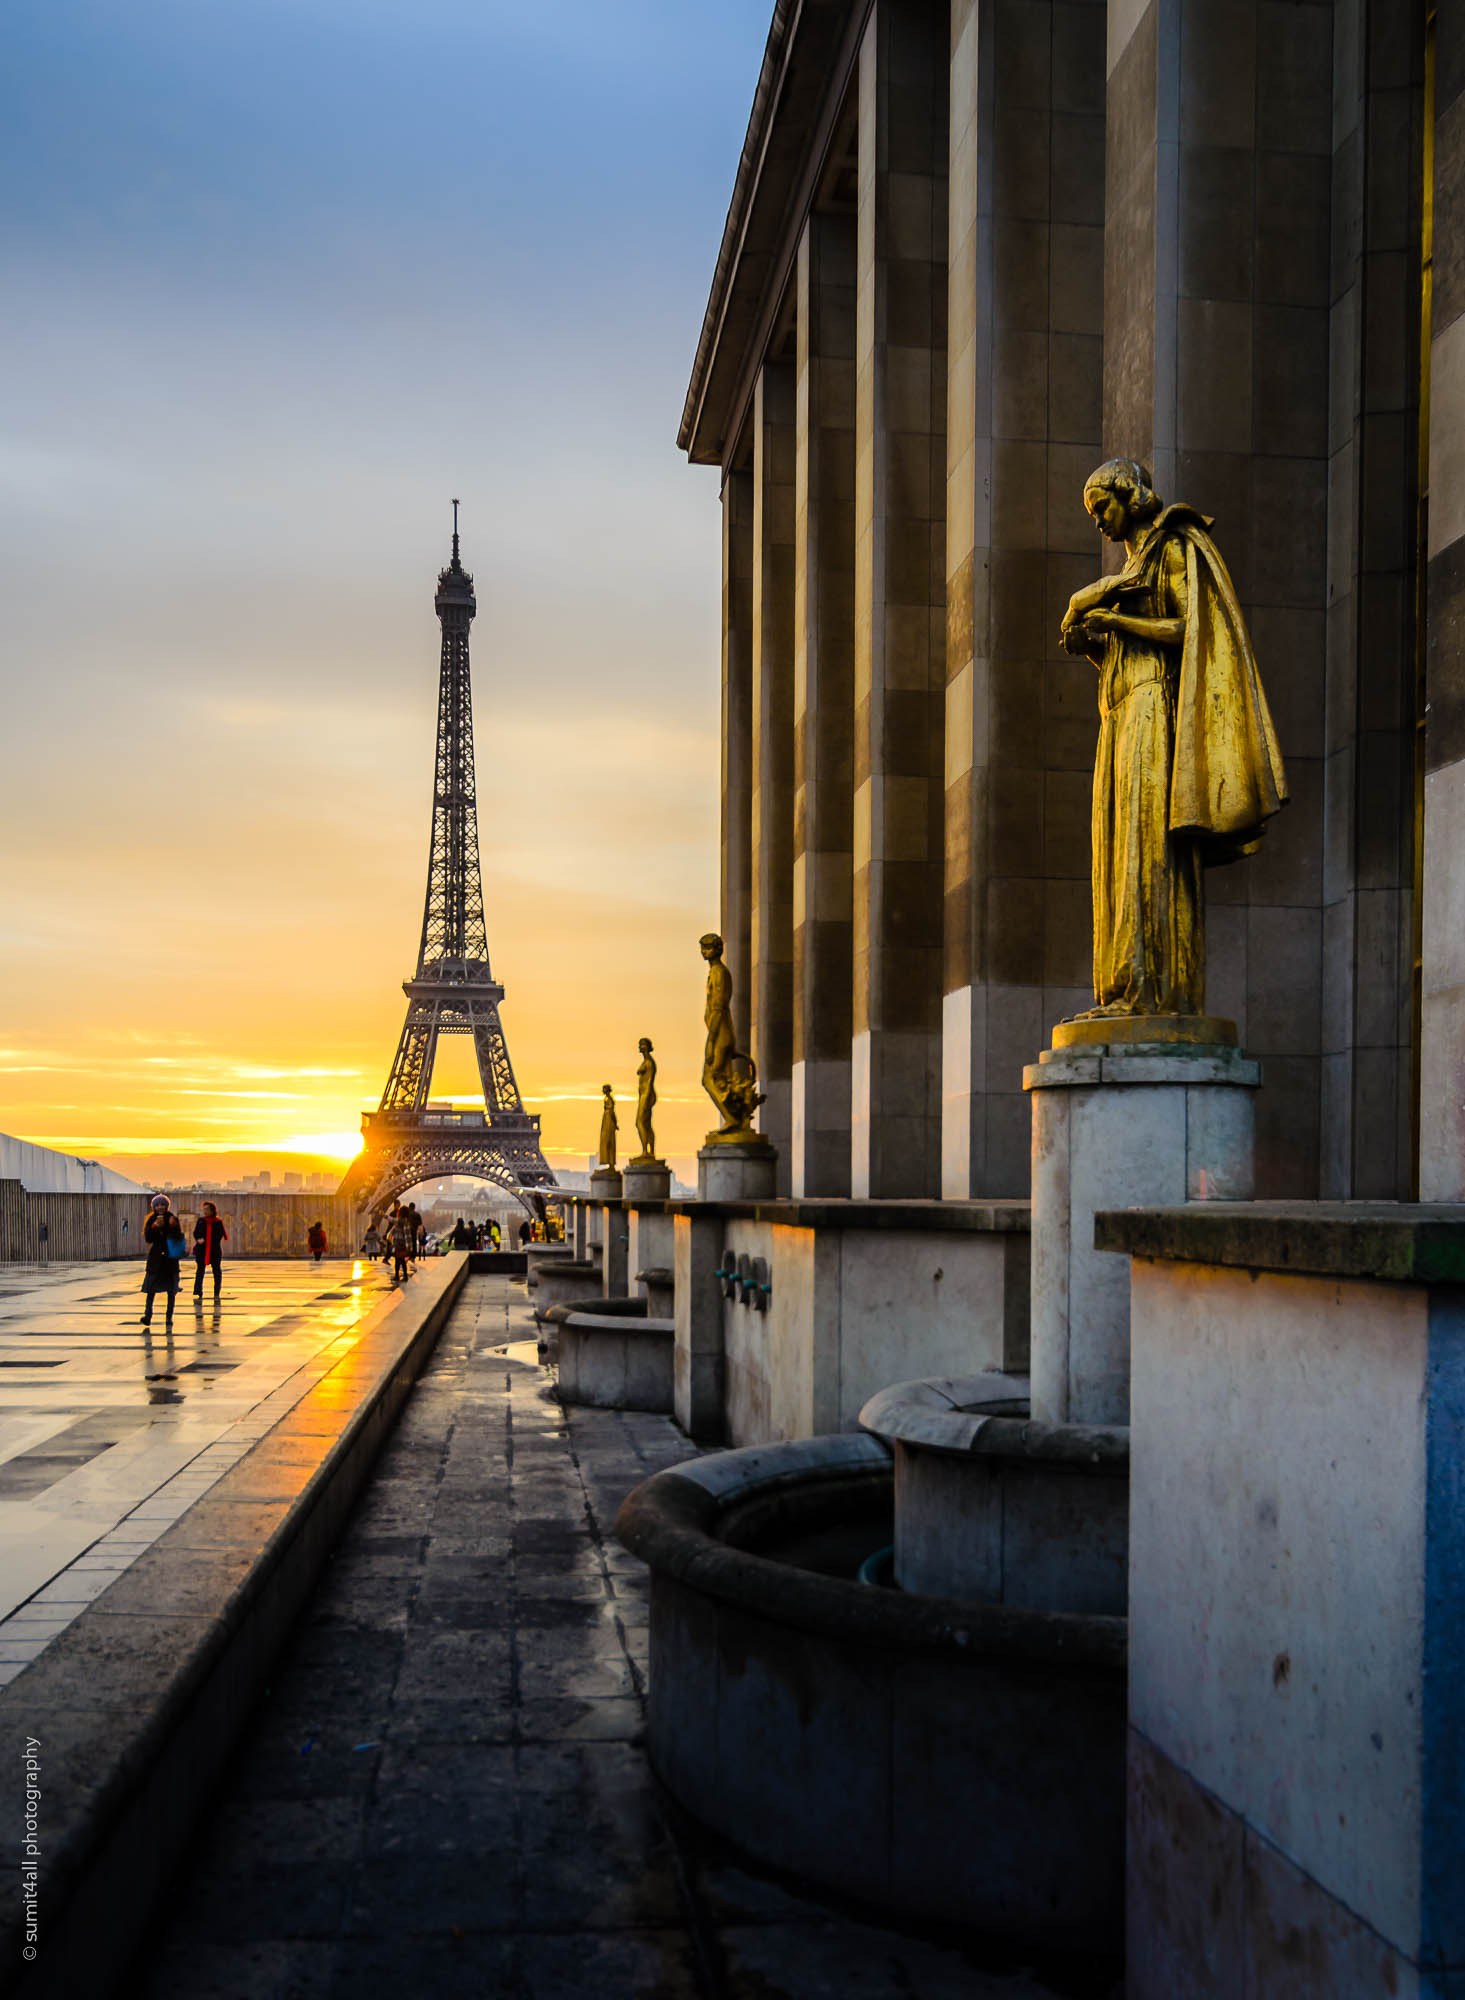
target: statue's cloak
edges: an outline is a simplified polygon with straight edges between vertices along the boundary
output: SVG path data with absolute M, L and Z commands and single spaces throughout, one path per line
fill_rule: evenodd
M 1157 519 L 1154 550 L 1167 535 L 1184 541 L 1189 605 L 1178 682 L 1169 812 L 1169 831 L 1201 840 L 1208 864 L 1230 861 L 1256 849 L 1267 821 L 1288 799 L 1283 762 L 1241 606 L 1225 564 L 1209 534 L 1210 519 L 1182 504 L 1168 506 Z

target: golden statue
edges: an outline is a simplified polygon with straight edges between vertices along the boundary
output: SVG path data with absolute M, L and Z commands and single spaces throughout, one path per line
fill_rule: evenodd
M 1076 1020 L 1094 1022 L 1125 1017 L 1205 1015 L 1204 869 L 1255 851 L 1267 821 L 1288 799 L 1282 761 L 1236 590 L 1210 534 L 1211 520 L 1185 504 L 1164 505 L 1145 466 L 1116 458 L 1099 467 L 1085 484 L 1084 505 L 1106 538 L 1125 544 L 1124 566 L 1072 595 L 1060 632 L 1066 651 L 1091 656 L 1099 671 L 1100 728 L 1092 797 L 1093 972 L 1096 1007 Z
M 636 1128 L 642 1151 L 632 1165 L 661 1165 L 655 1154 L 655 1149 L 652 1116 L 657 1097 L 655 1084 L 657 1067 L 650 1038 L 642 1037 L 637 1045 L 642 1058 L 636 1073 L 637 1091 Z
M 598 1161 L 601 1168 L 614 1169 L 616 1161 L 616 1137 L 618 1121 L 614 1103 L 612 1085 L 607 1083 L 602 1086 L 603 1103 L 598 1152 Z
M 699 940 L 699 948 L 708 965 L 705 1013 L 707 1036 L 701 1082 L 717 1108 L 722 1122 L 718 1130 L 707 1134 L 707 1144 L 758 1141 L 751 1119 L 765 1095 L 757 1090 L 756 1065 L 748 1054 L 738 1051 L 731 1009 L 731 978 L 722 959 L 723 941 L 719 934 L 708 933 Z

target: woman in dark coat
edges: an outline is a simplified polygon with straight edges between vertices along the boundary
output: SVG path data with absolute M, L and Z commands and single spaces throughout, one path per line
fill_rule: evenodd
M 161 1291 L 166 1294 L 166 1327 L 171 1330 L 179 1286 L 180 1264 L 186 1241 L 180 1219 L 172 1210 L 165 1195 L 159 1194 L 153 1197 L 143 1234 L 147 1250 L 143 1287 L 145 1306 L 140 1324 L 151 1325 L 154 1294 Z
M 212 1269 L 214 1301 L 218 1303 L 221 1286 L 221 1260 L 222 1246 L 228 1239 L 228 1233 L 213 1202 L 205 1202 L 194 1229 L 194 1255 L 196 1266 L 193 1294 L 195 1298 L 202 1300 L 205 1267 Z

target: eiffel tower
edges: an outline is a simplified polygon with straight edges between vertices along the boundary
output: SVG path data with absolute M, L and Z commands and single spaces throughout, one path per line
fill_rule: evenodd
M 458 1174 L 492 1181 L 543 1212 L 532 1191 L 557 1185 L 540 1147 L 539 1118 L 524 1111 L 498 1011 L 505 989 L 494 981 L 489 962 L 479 860 L 469 658 L 469 628 L 476 611 L 472 577 L 460 564 L 457 499 L 453 501 L 452 561 L 439 575 L 434 605 L 442 630 L 435 780 L 428 880 L 416 973 L 403 984 L 408 1003 L 405 1024 L 378 1111 L 362 1115 L 363 1149 L 349 1168 L 338 1192 L 376 1213 L 398 1194 L 427 1178 Z M 428 1097 L 440 1034 L 472 1036 L 485 1104 L 481 1111 L 432 1104 Z

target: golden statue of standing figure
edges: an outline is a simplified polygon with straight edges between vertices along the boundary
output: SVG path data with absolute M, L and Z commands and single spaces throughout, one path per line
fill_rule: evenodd
M 722 1120 L 719 1129 L 707 1135 L 706 1144 L 758 1143 L 761 1136 L 753 1129 L 752 1118 L 765 1096 L 757 1088 L 756 1067 L 751 1056 L 738 1050 L 731 1008 L 732 981 L 722 957 L 724 946 L 720 934 L 707 933 L 698 942 L 708 969 L 704 1017 L 707 1031 L 702 1077 L 703 1087 L 714 1103 Z
M 657 1100 L 656 1083 L 657 1067 L 650 1038 L 642 1037 L 638 1043 L 641 1060 L 636 1073 L 637 1089 L 636 1128 L 641 1147 L 639 1156 L 628 1164 L 635 1166 L 659 1166 L 664 1164 L 656 1158 L 653 1125 L 653 1111 Z
M 1166 1039 L 1234 1039 L 1234 1027 L 1205 1019 L 1204 869 L 1255 851 L 1267 821 L 1288 799 L 1281 756 L 1236 590 L 1210 534 L 1211 520 L 1185 504 L 1164 505 L 1146 466 L 1116 458 L 1099 467 L 1085 483 L 1084 506 L 1106 537 L 1125 546 L 1124 566 L 1072 595 L 1060 632 L 1066 651 L 1091 657 L 1099 672 L 1100 729 L 1092 798 L 1093 975 L 1096 1006 L 1067 1025 L 1093 1024 L 1054 1043 L 1105 1038 L 1098 1024 L 1170 1016 Z
M 612 1084 L 607 1083 L 602 1086 L 603 1102 L 598 1151 L 598 1163 L 601 1168 L 614 1169 L 616 1164 L 616 1138 L 618 1122 L 614 1101 Z

